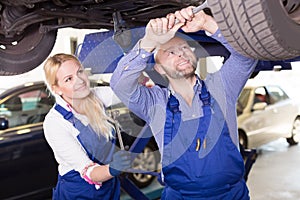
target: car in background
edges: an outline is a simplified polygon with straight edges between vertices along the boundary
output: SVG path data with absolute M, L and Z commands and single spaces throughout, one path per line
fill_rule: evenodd
M 0 169 L 2 172 L 0 175 L 0 199 L 5 199 L 9 198 L 16 199 L 39 199 L 45 196 L 51 196 L 52 187 L 56 184 L 57 174 L 57 165 L 53 155 L 52 151 L 45 140 L 43 132 L 42 123 L 45 116 L 54 103 L 54 99 L 47 93 L 44 83 L 31 83 L 25 85 L 7 90 L 0 95 Z
M 52 188 L 55 186 L 57 178 L 57 164 L 51 149 L 45 140 L 42 126 L 45 116 L 52 107 L 55 102 L 54 98 L 47 89 L 43 81 L 29 83 L 16 87 L 10 89 L 0 94 L 0 186 L 1 190 L 0 195 L 0 199 L 43 199 L 51 197 L 52 193 Z M 106 109 L 110 113 L 116 113 L 116 119 L 121 126 L 121 133 L 125 147 L 130 148 L 139 133 L 143 128 L 144 122 L 132 114 L 121 102 Z M 149 142 L 145 147 L 142 156 L 138 155 L 133 162 L 135 168 L 146 170 L 156 170 L 160 159 L 155 141 L 152 137 Z M 127 175 L 138 187 L 142 188 L 148 186 L 155 177 L 145 174 L 131 173 Z M 103 83 L 95 83 L 96 86 L 107 85 Z
M 249 80 L 239 96 L 237 106 L 239 142 L 245 148 L 256 148 L 262 145 L 275 140 L 279 138 L 284 137 L 291 146 L 299 143 L 300 135 L 300 115 L 299 104 L 288 96 L 282 88 L 276 85 L 256 84 L 253 80 Z

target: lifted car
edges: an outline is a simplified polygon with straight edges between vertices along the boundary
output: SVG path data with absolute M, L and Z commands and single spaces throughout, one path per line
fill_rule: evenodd
M 111 30 L 114 30 L 116 37 L 125 30 L 146 25 L 150 18 L 162 17 L 169 13 L 191 5 L 197 6 L 205 1 L 203 0 L 173 0 L 165 1 L 161 0 L 151 1 L 142 0 L 138 1 L 134 0 L 84 0 L 84 1 L 72 0 L 0 0 L 0 75 L 11 75 L 23 73 L 31 70 L 36 67 L 44 61 L 51 51 L 55 43 L 58 29 L 68 27 L 78 28 L 99 29 L 103 28 Z M 300 11 L 300 0 L 253 0 L 249 1 L 241 0 L 206 0 L 208 7 L 205 12 L 213 14 L 223 34 L 231 45 L 238 51 L 244 55 L 262 60 L 282 60 L 294 58 L 300 55 Z

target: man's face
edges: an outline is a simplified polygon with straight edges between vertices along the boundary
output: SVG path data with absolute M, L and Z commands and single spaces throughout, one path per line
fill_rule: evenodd
M 158 72 L 164 75 L 165 75 L 169 78 L 177 79 L 182 78 L 187 78 L 193 75 L 196 69 L 196 57 L 194 53 L 186 41 L 180 38 L 176 37 L 175 37 L 168 42 L 160 46 L 157 53 L 156 58 L 157 63 L 160 64 L 161 70 Z

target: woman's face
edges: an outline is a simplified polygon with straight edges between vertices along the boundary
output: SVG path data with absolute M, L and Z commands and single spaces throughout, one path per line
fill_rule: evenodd
M 83 67 L 79 65 L 76 61 L 72 60 L 68 60 L 61 64 L 61 65 L 58 70 L 56 75 L 57 81 L 57 83 L 54 89 L 57 94 L 58 94 L 69 103 L 72 105 L 73 100 L 79 100 L 88 96 L 90 92 L 90 83 L 87 75 L 84 71 Z

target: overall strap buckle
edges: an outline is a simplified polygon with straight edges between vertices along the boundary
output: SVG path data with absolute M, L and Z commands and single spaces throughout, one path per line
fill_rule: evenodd
M 56 104 L 55 105 L 55 109 L 65 118 L 63 119 L 69 120 L 73 117 L 73 113 L 69 111 L 68 111 L 61 106 L 62 105 Z

